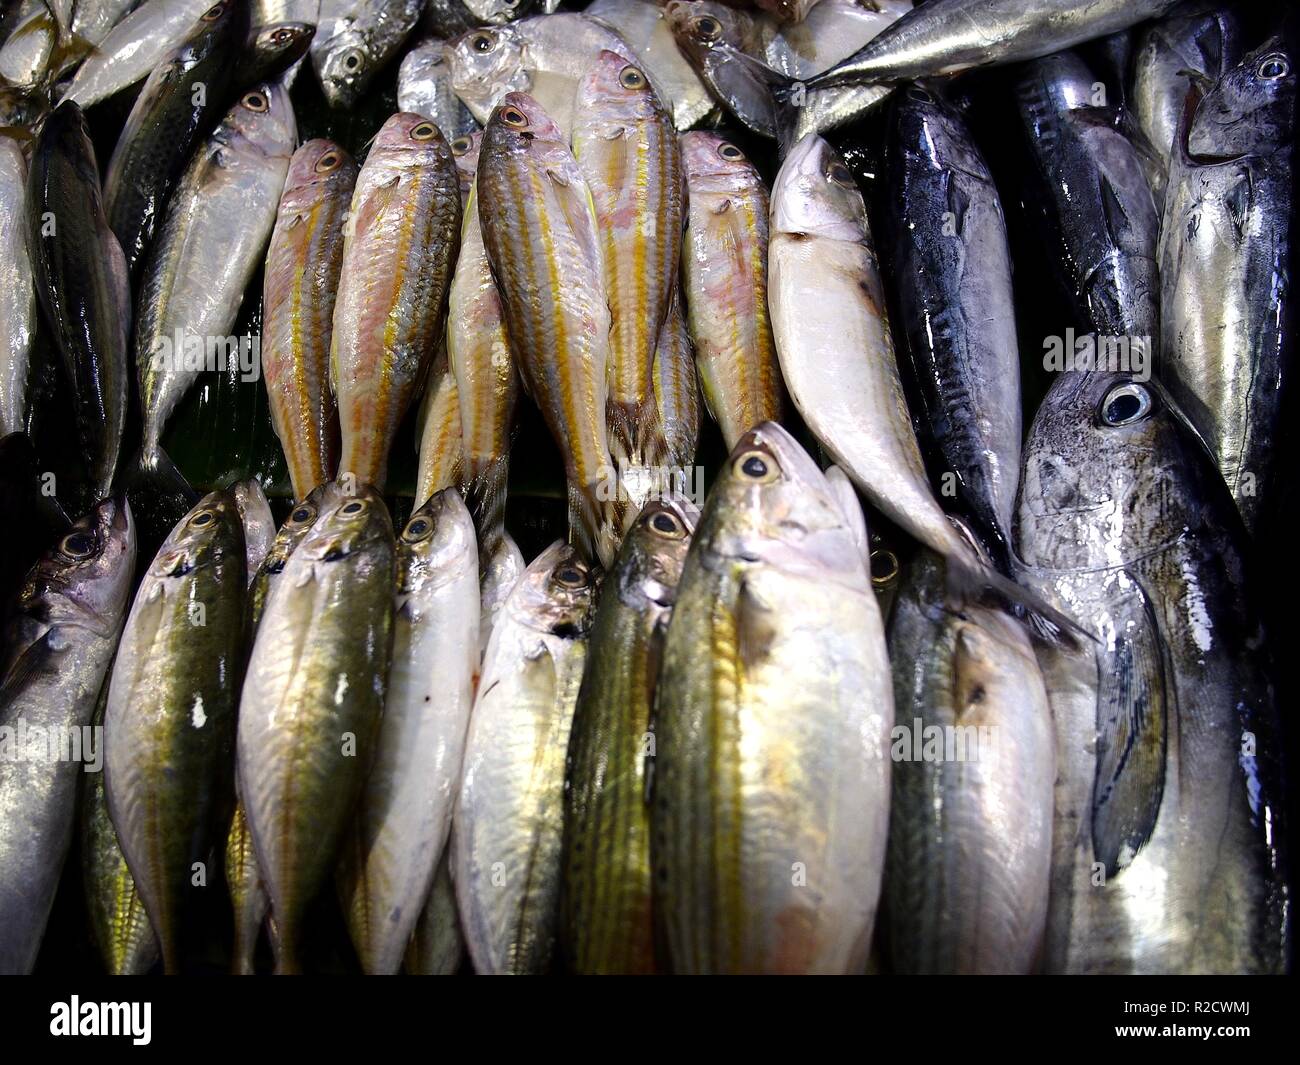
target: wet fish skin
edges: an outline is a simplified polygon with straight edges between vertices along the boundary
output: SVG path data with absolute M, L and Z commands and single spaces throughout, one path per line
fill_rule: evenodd
M 1129 138 L 1117 127 L 1115 110 L 1094 104 L 1095 75 L 1074 54 L 1062 53 L 1028 63 L 1017 85 L 1022 124 L 1035 165 L 1033 197 L 1041 200 L 1045 229 L 1056 234 L 1060 249 L 1052 257 L 1063 285 L 1076 304 L 1082 328 L 1102 338 L 1146 338 L 1151 346 L 1158 340 L 1160 311 L 1156 250 L 1160 226 L 1142 158 Z
M 907 86 L 894 95 L 889 136 L 890 231 L 884 244 L 892 260 L 896 305 L 900 309 L 901 368 L 910 369 L 921 409 L 918 421 L 931 449 L 931 472 L 954 478 L 962 512 L 972 519 L 983 542 L 1003 572 L 1010 574 L 1010 536 L 1020 464 L 1021 420 L 1020 366 L 1012 285 L 1012 267 L 1000 199 L 987 165 L 957 110 L 920 86 Z
M 778 426 L 765 422 L 741 438 L 709 495 L 678 584 L 656 695 L 653 833 L 657 915 L 674 973 L 860 973 L 866 965 L 882 872 L 889 805 L 888 739 L 895 713 L 881 617 L 841 502 L 808 455 Z
M 438 38 L 430 38 L 412 48 L 401 61 L 398 77 L 398 110 L 420 114 L 436 123 L 449 143 L 480 128 L 477 121 L 452 90 L 451 69 L 446 56 L 446 42 Z
M 455 893 L 449 870 L 450 848 L 446 848 L 437 866 L 429 894 L 404 959 L 404 970 L 407 974 L 426 976 L 453 975 L 459 971 L 467 955 L 456 906 Z
M 332 140 L 313 139 L 300 146 L 291 158 L 267 254 L 263 291 L 263 326 L 262 367 L 273 425 L 284 450 L 296 499 L 302 499 L 333 476 L 338 461 L 339 429 L 335 400 L 329 385 L 329 359 L 334 311 L 343 259 L 344 224 L 359 170 L 353 158 Z
M 526 567 L 522 554 L 510 534 L 503 529 L 500 536 L 481 559 L 480 596 L 480 637 L 479 641 L 480 661 L 484 657 L 492 630 L 503 606 Z
M 37 310 L 32 264 L 28 251 L 24 209 L 27 181 L 27 163 L 18 142 L 7 136 L 0 136 L 0 437 L 26 430 L 28 408 L 28 381 Z
M 393 437 L 433 359 L 437 328 L 446 309 L 447 293 L 459 243 L 461 216 L 458 179 L 451 149 L 436 125 L 420 115 L 400 112 L 385 121 L 359 173 L 344 230 L 343 266 L 335 305 L 330 361 L 331 384 L 338 403 L 342 441 L 339 470 L 382 488 Z
M 464 482 L 465 456 L 461 421 L 459 387 L 451 371 L 444 341 L 440 343 L 426 381 L 419 417 L 418 462 L 416 485 L 416 501 L 421 504 L 443 489 Z
M 327 102 L 334 108 L 351 108 L 370 85 L 376 75 L 401 47 L 419 19 L 424 0 L 322 0 L 318 36 L 311 50 L 311 57 Z
M 106 219 L 94 150 L 80 109 L 74 104 L 62 104 L 50 114 L 35 145 L 28 174 L 26 204 L 28 246 L 36 292 L 47 324 L 51 328 L 76 405 L 76 429 L 86 464 L 91 505 L 109 494 L 117 468 L 127 406 L 127 340 L 131 325 L 130 293 L 122 250 Z
M 561 870 L 565 760 L 573 714 L 584 667 L 588 631 L 597 578 L 574 548 L 558 540 L 533 561 L 510 593 L 491 635 L 471 719 L 452 838 L 452 873 L 462 925 L 476 973 L 545 973 L 551 961 L 556 933 Z
M 1038 963 L 1046 925 L 1056 770 L 1053 725 L 1046 690 L 1027 634 L 1019 623 L 1002 612 L 971 603 L 950 610 L 942 562 L 924 550 L 908 568 L 889 627 L 889 649 L 894 668 L 895 714 L 905 733 L 895 739 L 892 794 L 885 890 L 893 971 L 900 973 L 1029 973 Z M 926 756 L 934 735 L 942 745 L 937 759 Z
M 1239 519 L 1211 461 L 1160 387 L 1117 374 L 1071 372 L 1058 376 L 1036 415 L 1027 440 L 1018 509 L 1018 549 L 1027 583 L 1068 610 L 1099 639 L 1075 654 L 1048 648 L 1039 655 L 1057 729 L 1058 773 L 1046 958 L 1048 972 L 1232 973 L 1282 971 L 1288 956 L 1287 828 L 1280 793 L 1282 766 L 1277 714 Z M 1105 870 L 1104 885 L 1095 886 L 1097 864 Z
M 79 776 L 104 754 L 96 739 L 94 750 L 83 746 L 126 614 L 135 562 L 135 533 L 126 501 L 107 498 L 73 526 L 32 568 L 16 598 L 6 629 L 0 676 L 0 721 L 13 751 L 0 764 L 0 973 L 30 973 L 36 961 L 75 826 Z M 58 735 L 60 746 L 51 758 L 50 737 Z M 33 744 L 38 729 L 46 741 Z
M 229 812 L 236 705 L 244 653 L 245 549 L 237 505 L 229 492 L 211 492 L 172 530 L 145 574 L 131 608 L 112 673 L 105 715 L 105 784 L 110 815 L 117 829 L 125 858 L 160 943 L 165 970 L 171 975 L 179 971 L 182 920 L 195 863 L 207 864 L 211 844 Z
M 653 713 L 657 676 L 676 588 L 699 511 L 687 500 L 651 500 L 642 509 L 625 538 L 592 621 L 586 665 L 575 708 L 567 758 L 559 938 L 571 970 L 587 974 L 648 974 L 656 970 L 652 898 L 650 808 L 646 800 L 653 747 Z
M 694 469 L 700 422 L 700 394 L 694 354 L 684 312 L 680 285 L 675 285 L 667 317 L 660 331 L 653 366 L 654 395 L 657 414 L 666 445 L 666 462 L 674 475 L 691 476 Z
M 694 130 L 682 136 L 682 152 L 688 186 L 688 212 L 682 259 L 683 293 L 702 391 L 710 413 L 720 427 L 728 448 L 733 448 L 744 433 L 763 421 L 779 422 L 783 415 L 783 389 L 768 310 L 767 277 L 769 197 L 762 178 L 741 150 L 717 133 Z
M 322 510 L 337 499 L 337 486 L 331 481 L 315 489 L 292 509 L 284 522 L 279 528 L 261 563 L 250 580 L 248 602 L 249 606 L 248 629 L 250 637 L 254 636 L 272 588 L 282 574 L 290 556 L 314 525 Z
M 245 570 L 250 586 L 274 541 L 277 531 L 269 504 L 258 480 L 254 477 L 233 483 L 229 490 L 235 501 L 244 533 L 245 551 Z
M 353 943 L 366 973 L 396 973 L 433 888 L 435 871 L 447 843 L 478 669 L 479 590 L 478 551 L 472 519 L 456 488 L 440 491 L 412 514 L 398 540 L 393 652 L 375 761 L 361 793 L 351 840 L 344 848 L 338 875 L 339 894 Z
M 395 545 L 391 521 L 381 496 L 370 486 L 343 483 L 288 559 L 274 585 L 259 624 L 241 697 L 237 749 L 239 784 L 262 878 L 271 899 L 278 973 L 298 971 L 305 910 L 331 876 L 376 749 L 392 643 Z
M 1290 387 L 1290 365 L 1294 356 L 1295 295 L 1292 268 L 1295 242 L 1294 137 L 1297 119 L 1297 72 L 1300 50 L 1294 37 L 1275 36 L 1247 55 L 1198 103 L 1192 98 L 1174 148 L 1159 252 L 1164 320 L 1159 376 L 1207 444 L 1238 505 L 1248 531 L 1254 535 L 1278 483 L 1274 454 L 1283 438 L 1281 411 Z

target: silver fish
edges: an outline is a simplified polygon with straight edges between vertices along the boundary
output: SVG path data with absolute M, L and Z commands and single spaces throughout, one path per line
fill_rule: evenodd
M 418 20 L 424 0 L 321 0 L 317 34 L 310 47 L 310 55 L 326 99 L 332 108 L 347 108 L 353 106 L 383 66 L 396 55 Z
M 7 136 L 0 136 L 0 437 L 24 430 L 27 422 L 30 357 L 36 323 L 37 306 L 24 214 L 27 168 L 23 153 L 17 141 Z
M 451 82 L 451 68 L 445 55 L 446 42 L 434 37 L 424 41 L 409 51 L 403 59 L 399 68 L 397 98 L 399 111 L 419 114 L 437 124 L 448 142 L 477 130 L 478 125 L 473 116 L 455 94 Z

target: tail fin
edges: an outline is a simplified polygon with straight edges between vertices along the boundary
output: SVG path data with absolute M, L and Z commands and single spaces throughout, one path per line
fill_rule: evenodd
M 771 100 L 772 117 L 779 156 L 783 157 L 800 137 L 800 109 L 804 106 L 806 89 L 805 84 L 778 71 L 759 60 L 737 50 L 730 56 L 748 75 L 753 82 L 765 87 Z
M 622 516 L 630 523 L 651 493 L 657 491 L 661 471 L 669 461 L 669 448 L 653 396 L 649 396 L 646 402 L 639 404 L 626 404 L 611 401 L 607 406 L 607 440 L 614 467 L 618 472 L 617 494 Z M 620 539 L 625 529 L 619 526 Z
M 466 460 L 468 482 L 465 487 L 466 502 L 474 518 L 480 551 L 485 557 L 494 549 L 502 534 L 504 525 L 509 465 L 509 455 L 505 454 L 485 461 Z
M 146 444 L 138 454 L 123 478 L 123 486 L 139 523 L 142 557 L 151 557 L 152 552 L 145 553 L 142 547 L 150 543 L 156 549 L 185 514 L 197 503 L 199 496 L 170 458 L 159 446 Z
M 620 484 L 610 485 L 599 483 L 579 486 L 570 482 L 568 490 L 570 539 L 589 559 L 596 561 L 605 569 L 611 566 L 617 553 L 621 538 L 622 516 L 625 509 L 622 501 L 623 495 Z

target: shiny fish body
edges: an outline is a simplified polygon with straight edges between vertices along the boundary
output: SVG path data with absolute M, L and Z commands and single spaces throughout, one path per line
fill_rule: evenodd
M 54 73 L 49 69 L 57 44 L 58 28 L 44 0 L 28 0 L 19 15 L 13 33 L 0 46 L 0 84 L 26 91 L 36 91 L 44 79 Z
M 700 406 L 699 387 L 693 350 L 682 304 L 681 290 L 679 285 L 674 290 L 668 314 L 661 329 L 655 353 L 653 369 L 654 394 L 659 423 L 666 447 L 666 460 L 674 476 L 692 477 L 700 425 Z
M 889 625 L 890 656 L 894 669 L 896 719 L 904 731 L 895 730 L 890 831 L 885 888 L 893 968 L 898 973 L 1029 973 L 1039 960 L 1046 925 L 1056 769 L 1053 726 L 1046 690 L 1028 637 L 1020 624 L 1001 612 L 970 604 L 957 611 L 945 609 L 946 588 L 941 562 L 925 551 L 910 565 Z M 926 758 L 934 742 L 942 742 L 939 758 Z
M 160 942 L 166 972 L 177 973 L 180 961 L 180 929 L 196 862 L 206 863 L 214 836 L 229 810 L 236 703 L 244 654 L 245 550 L 237 506 L 228 492 L 213 492 L 183 517 L 159 550 L 136 593 L 112 673 L 105 718 L 107 799 L 127 863 Z
M 710 412 L 721 429 L 727 447 L 732 449 L 743 434 L 763 421 L 781 421 L 784 393 L 768 311 L 768 193 L 760 175 L 740 150 L 717 133 L 698 131 L 682 135 L 682 150 L 688 185 L 688 222 L 683 246 L 682 286 L 701 387 Z
M 393 628 L 393 652 L 375 761 L 361 793 L 353 837 L 344 849 L 339 876 L 340 895 L 354 945 L 366 973 L 396 973 L 432 888 L 435 870 L 447 842 L 477 673 L 479 609 L 478 553 L 472 520 L 456 489 L 446 489 L 415 510 L 398 540 L 396 598 Z
M 393 436 L 428 371 L 434 354 L 436 329 L 446 309 L 446 295 L 457 250 L 461 218 L 458 178 L 451 150 L 435 124 L 417 114 L 399 113 L 385 121 L 358 176 L 345 227 L 342 273 L 335 305 L 330 365 L 332 387 L 338 403 L 342 440 L 339 470 L 383 488 Z
M 578 86 L 572 135 L 573 152 L 587 180 L 595 210 L 611 319 L 607 406 L 608 442 L 615 462 L 622 467 L 660 464 L 664 447 L 653 398 L 653 361 L 659 335 L 666 318 L 680 260 L 684 206 L 680 150 L 671 120 L 642 71 L 615 53 L 603 52 Z
M 228 338 L 245 292 L 261 261 L 276 218 L 276 209 L 297 135 L 293 109 L 282 86 L 263 86 L 245 94 L 194 156 L 169 203 L 164 221 L 143 270 L 133 351 L 145 420 L 142 449 L 146 467 L 158 462 L 161 437 L 170 415 L 202 371 L 177 348 L 202 343 L 206 352 L 211 338 Z
M 563 882 L 559 937 L 570 968 L 580 974 L 643 974 L 655 972 L 650 823 L 650 808 L 646 801 L 656 677 L 678 581 L 698 512 L 689 502 L 652 501 L 643 508 L 626 537 L 592 621 L 587 663 L 577 701 L 569 744 L 564 802 Z
M 459 970 L 466 956 L 466 947 L 457 912 L 455 894 L 449 871 L 450 851 L 448 847 L 439 861 L 429 893 L 405 956 L 404 971 L 409 974 L 426 976 L 453 975 Z
M 419 417 L 418 461 L 415 501 L 421 505 L 439 490 L 461 483 L 465 462 L 460 410 L 459 390 L 443 344 L 436 354 L 426 382 Z
M 1097 639 L 1075 653 L 1047 647 L 1039 654 L 1057 731 L 1058 773 L 1046 958 L 1049 973 L 1280 973 L 1287 962 L 1290 931 L 1279 723 L 1239 520 L 1209 458 L 1159 389 L 1117 374 L 1069 372 L 1058 377 L 1037 413 L 1027 440 L 1018 512 L 1019 552 L 1026 582 L 1069 610 Z
M 573 548 L 556 541 L 531 564 L 510 593 L 490 639 L 470 723 L 458 803 L 453 826 L 453 877 L 462 924 L 475 970 L 481 974 L 546 972 L 555 942 L 560 884 L 565 760 L 576 698 L 581 684 L 595 580 Z
M 275 539 L 277 531 L 269 504 L 259 482 L 255 477 L 234 483 L 229 489 L 235 501 L 243 529 L 245 546 L 246 575 L 250 585 L 254 579 Z
M 297 972 L 305 911 L 330 878 L 377 747 L 392 641 L 395 548 L 391 520 L 379 494 L 361 485 L 353 495 L 340 492 L 324 503 L 314 525 L 293 551 L 273 587 L 257 631 L 241 697 L 237 744 L 239 785 L 263 881 L 271 898 L 278 972 Z
M 334 108 L 349 108 L 354 105 L 382 68 L 395 55 L 417 23 L 425 0 L 321 0 L 317 35 L 311 47 L 311 58 L 327 102 Z
M 350 156 L 333 141 L 314 139 L 301 146 L 291 159 L 267 255 L 263 289 L 263 328 L 262 367 L 273 425 L 285 454 L 296 500 L 333 477 L 338 458 L 338 421 L 334 397 L 329 386 L 329 357 L 335 304 L 343 258 L 344 223 L 359 170 Z
M 77 804 L 78 778 L 93 767 L 97 777 L 103 749 L 85 742 L 124 621 L 135 564 L 135 534 L 125 501 L 105 500 L 79 522 L 32 569 L 18 595 L 5 635 L 4 660 L 0 664 L 0 725 L 6 735 L 6 757 L 0 764 L 0 973 L 29 974 L 35 964 L 73 833 Z
M 37 304 L 24 215 L 27 174 L 27 164 L 18 142 L 7 136 L 0 136 L 0 437 L 26 429 L 30 360 L 37 313 Z
M 480 661 L 485 654 L 492 630 L 508 597 L 526 567 L 522 554 L 510 534 L 502 528 L 500 536 L 494 545 L 488 547 L 485 556 L 481 561 L 480 592 L 480 634 L 479 643 Z
M 402 111 L 419 114 L 436 123 L 449 143 L 480 128 L 473 116 L 455 94 L 451 82 L 451 68 L 446 56 L 446 41 L 433 37 L 414 47 L 402 60 L 398 76 L 398 108 Z
M 1296 240 L 1294 166 L 1299 50 L 1295 43 L 1276 36 L 1245 57 L 1196 106 L 1180 127 L 1168 188 L 1160 254 L 1164 310 L 1161 379 L 1208 445 L 1251 533 L 1258 528 L 1260 512 L 1274 485 L 1274 455 L 1284 436 L 1280 417 L 1296 346 L 1294 336 L 1295 301 L 1292 262 Z
M 841 502 L 806 453 L 779 427 L 766 422 L 741 438 L 708 498 L 677 588 L 656 698 L 653 840 L 658 916 L 674 973 L 860 973 L 866 965 L 884 861 L 889 805 L 888 739 L 895 715 L 881 617 Z

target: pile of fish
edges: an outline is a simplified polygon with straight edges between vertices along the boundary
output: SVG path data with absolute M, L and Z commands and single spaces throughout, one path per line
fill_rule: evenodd
M 1274 666 L 1291 576 L 1270 589 L 1261 560 L 1287 557 L 1296 501 L 1284 473 L 1296 343 L 1294 159 L 1300 19 L 1267 5 L 1199 0 L 644 0 L 169 0 L 7 0 L 0 16 L 0 495 L 5 501 L 4 642 L 0 665 L 0 972 L 66 971 L 92 947 L 107 972 L 624 973 L 1282 973 L 1291 964 L 1287 675 Z M 196 477 L 186 411 L 235 372 L 279 444 L 268 463 L 248 462 L 227 407 L 214 432 L 228 472 Z

